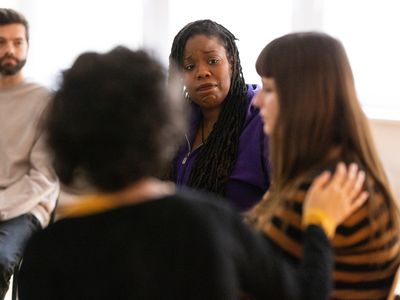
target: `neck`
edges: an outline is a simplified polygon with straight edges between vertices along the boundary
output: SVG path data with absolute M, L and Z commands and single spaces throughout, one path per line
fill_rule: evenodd
M 213 126 L 217 121 L 219 117 L 221 111 L 221 108 L 209 110 L 202 109 L 202 114 L 204 125 L 207 127 Z
M 77 200 L 68 205 L 64 205 L 58 212 L 59 217 L 77 217 L 99 213 L 123 206 L 138 204 L 142 203 L 173 194 L 175 191 L 175 185 L 171 183 L 163 182 L 153 178 L 145 178 L 136 182 L 122 190 L 117 192 L 105 194 L 101 193 L 92 193 L 81 197 Z
M 16 73 L 18 74 L 12 75 L 0 75 L 0 89 L 10 88 L 15 86 L 19 84 L 24 80 L 23 76 L 21 72 Z
M 202 114 L 203 118 L 200 125 L 202 143 L 204 143 L 207 139 L 211 132 L 213 131 L 214 125 L 217 121 L 219 117 L 220 112 L 220 108 L 219 110 L 205 111 L 203 109 Z
M 168 182 L 164 182 L 154 178 L 148 177 L 150 178 L 145 178 L 138 181 L 118 192 L 110 194 L 111 197 L 123 203 L 129 204 L 142 202 L 162 197 L 174 193 L 175 189 L 174 185 Z

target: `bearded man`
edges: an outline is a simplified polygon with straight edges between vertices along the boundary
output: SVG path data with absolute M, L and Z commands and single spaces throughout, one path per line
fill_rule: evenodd
M 50 94 L 47 89 L 24 78 L 22 71 L 26 61 L 29 45 L 28 23 L 23 15 L 11 9 L 0 8 L 0 299 L 4 299 L 9 285 L 9 281 L 15 267 L 19 262 L 22 256 L 25 244 L 34 232 L 42 228 L 48 224 L 51 213 L 54 209 L 59 190 L 58 181 L 51 167 L 51 162 L 45 146 L 43 130 L 41 128 L 41 122 L 46 108 L 50 100 Z

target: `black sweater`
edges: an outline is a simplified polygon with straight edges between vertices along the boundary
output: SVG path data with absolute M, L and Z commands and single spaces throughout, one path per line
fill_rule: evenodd
M 121 207 L 98 214 L 61 220 L 35 235 L 26 248 L 19 281 L 20 300 L 91 299 L 175 299 L 211 300 L 216 299 L 239 299 L 244 295 L 249 295 L 251 299 L 326 299 L 331 288 L 331 274 L 333 263 L 333 253 L 328 240 L 320 228 L 311 225 L 305 232 L 305 254 L 302 266 L 295 265 L 278 254 L 274 247 L 265 237 L 254 232 L 243 223 L 238 215 L 219 200 L 207 195 L 185 190 L 171 196 L 134 205 Z

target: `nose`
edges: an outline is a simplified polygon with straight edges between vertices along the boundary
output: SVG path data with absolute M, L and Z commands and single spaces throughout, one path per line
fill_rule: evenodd
M 15 54 L 15 48 L 13 44 L 14 43 L 8 42 L 10 43 L 6 43 L 5 48 L 5 55 L 7 56 L 11 56 Z
M 207 64 L 199 64 L 198 67 L 197 73 L 196 75 L 198 79 L 207 77 L 211 76 L 211 73 L 209 68 Z

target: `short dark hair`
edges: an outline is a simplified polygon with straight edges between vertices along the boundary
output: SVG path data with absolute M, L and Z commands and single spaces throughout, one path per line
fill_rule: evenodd
M 3 26 L 13 24 L 21 24 L 25 27 L 26 39 L 29 43 L 29 25 L 27 19 L 20 13 L 12 9 L 2 8 L 0 8 L 0 26 Z
M 119 190 L 144 177 L 162 175 L 180 143 L 186 128 L 182 102 L 179 97 L 175 99 L 167 88 L 166 73 L 160 63 L 143 51 L 132 51 L 124 47 L 118 47 L 104 54 L 89 52 L 80 55 L 69 70 L 64 72 L 60 87 L 54 96 L 53 102 L 48 112 L 47 126 L 49 146 L 54 155 L 54 167 L 62 183 L 70 186 L 81 177 L 92 186 L 101 191 L 110 192 Z

